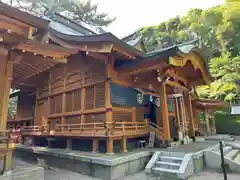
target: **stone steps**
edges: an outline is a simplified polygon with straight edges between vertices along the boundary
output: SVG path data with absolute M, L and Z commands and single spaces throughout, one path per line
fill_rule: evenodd
M 147 173 L 151 173 L 156 176 L 163 176 L 168 178 L 171 177 L 183 179 L 187 178 L 190 174 L 188 173 L 195 170 L 192 169 L 194 168 L 192 163 L 190 163 L 190 172 L 189 169 L 189 162 L 192 162 L 192 158 L 191 154 L 188 154 L 176 152 L 156 152 L 151 159 L 145 169 L 145 170 Z
M 237 144 L 231 143 L 227 143 L 227 142 L 223 144 L 224 163 L 227 164 L 232 172 L 236 172 L 240 173 L 240 146 Z M 205 159 L 205 163 L 208 168 L 215 169 L 221 169 L 221 157 L 219 145 L 218 146 L 204 152 Z
M 180 163 L 183 161 L 184 157 L 179 157 L 165 156 L 160 156 L 159 160 L 165 161 L 165 162 Z
M 225 156 L 227 158 L 234 160 L 236 156 L 239 152 L 239 150 L 235 149 L 233 149 L 229 151 Z
M 181 164 L 182 163 L 177 163 L 167 162 L 161 161 L 157 161 L 156 164 L 156 166 L 160 167 L 165 169 L 178 170 Z

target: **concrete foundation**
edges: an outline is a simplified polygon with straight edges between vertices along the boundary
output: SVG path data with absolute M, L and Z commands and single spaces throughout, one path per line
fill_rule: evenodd
M 126 176 L 143 170 L 150 159 L 152 155 L 152 153 L 148 151 L 127 153 L 124 153 L 120 155 L 115 155 L 109 156 L 101 154 L 95 153 L 94 154 L 90 153 L 86 153 L 74 151 L 70 151 L 57 149 L 52 149 L 33 147 L 28 147 L 20 146 L 22 147 L 17 147 L 15 153 L 14 151 L 14 156 L 28 161 L 37 163 L 40 159 L 42 163 L 45 162 L 43 166 L 47 167 L 49 166 L 64 169 L 94 177 L 100 178 L 106 180 L 114 180 L 121 179 Z

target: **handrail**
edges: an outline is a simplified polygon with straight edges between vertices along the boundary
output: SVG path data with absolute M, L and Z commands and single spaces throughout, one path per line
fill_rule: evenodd
M 148 124 L 156 128 L 161 131 L 163 130 L 163 128 L 152 122 L 149 122 Z

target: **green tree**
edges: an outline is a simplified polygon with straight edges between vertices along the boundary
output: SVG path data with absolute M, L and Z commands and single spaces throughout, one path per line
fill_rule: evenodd
M 231 57 L 229 53 L 225 53 L 227 54 L 224 54 L 220 57 L 213 58 L 210 62 L 210 71 L 212 75 L 216 80 L 208 86 L 202 86 L 198 88 L 197 87 L 197 91 L 200 96 L 200 97 L 212 99 L 219 99 L 232 102 L 233 103 L 239 103 L 240 97 L 240 90 L 239 86 L 237 82 L 240 78 L 240 56 L 235 57 Z
M 55 13 L 60 13 L 68 17 L 78 23 L 83 22 L 90 25 L 97 27 L 103 27 L 108 25 L 116 19 L 108 17 L 108 14 L 98 12 L 98 4 L 94 4 L 89 0 L 85 1 L 81 0 L 9 0 L 9 3 L 16 7 L 20 9 L 36 15 L 45 15 L 49 17 L 50 17 Z
M 197 89 L 197 90 L 201 97 L 213 99 L 222 99 L 228 101 L 235 102 L 239 100 L 239 86 L 235 81 L 240 80 L 239 73 L 239 65 L 238 60 L 240 59 L 239 55 L 240 49 L 240 0 L 230 0 L 224 5 L 213 7 L 205 10 L 199 9 L 192 9 L 183 17 L 176 17 L 163 22 L 156 26 L 145 27 L 141 31 L 144 38 L 147 50 L 151 51 L 159 48 L 163 48 L 187 41 L 196 39 L 200 39 L 203 45 L 205 53 L 209 55 L 209 65 L 211 74 L 216 80 L 209 86 L 203 86 Z

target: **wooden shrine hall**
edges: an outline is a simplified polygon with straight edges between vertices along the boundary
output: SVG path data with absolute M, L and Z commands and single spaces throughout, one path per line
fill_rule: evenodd
M 8 123 L 9 128 L 16 124 L 22 124 L 21 134 L 24 140 L 31 139 L 32 145 L 83 150 L 97 152 L 105 152 L 109 154 L 120 151 L 125 152 L 139 140 L 148 136 L 150 132 L 154 132 L 160 144 L 168 144 L 173 141 L 183 140 L 179 136 L 184 137 L 188 136 L 195 137 L 195 107 L 192 103 L 194 98 L 194 90 L 196 86 L 209 83 L 213 80 L 209 74 L 198 40 L 155 51 L 151 53 L 145 53 L 128 42 L 119 39 L 110 33 L 96 33 L 83 27 L 60 15 L 56 14 L 57 18 L 52 19 L 42 17 L 42 19 L 35 17 L 0 3 L 1 13 L 1 52 L 3 68 L 0 83 L 6 88 L 1 89 L 1 129 L 5 131 L 7 124 L 7 106 L 10 88 L 21 90 L 13 96 L 17 95 L 19 99 L 15 118 Z

